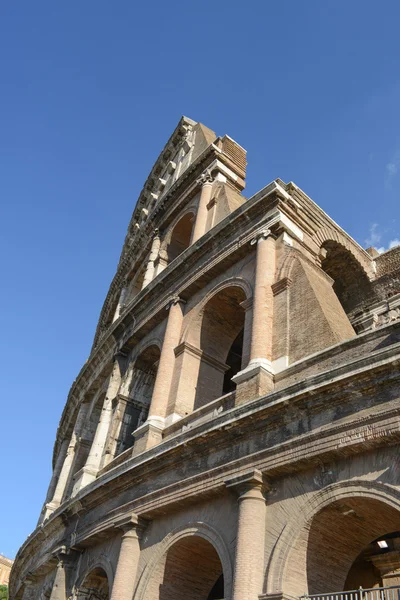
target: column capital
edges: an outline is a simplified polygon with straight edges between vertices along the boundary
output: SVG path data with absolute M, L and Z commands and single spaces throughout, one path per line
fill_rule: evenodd
M 266 490 L 267 486 L 262 473 L 258 469 L 244 472 L 230 479 L 225 482 L 226 487 L 234 490 L 239 495 L 239 500 L 250 498 L 265 501 L 264 494 Z
M 124 359 L 128 356 L 127 352 L 121 349 L 120 349 L 116 351 L 113 356 L 113 361 L 120 361 L 118 360 Z
M 139 517 L 134 513 L 129 513 L 131 514 L 124 515 L 116 519 L 113 524 L 114 528 L 121 530 L 123 533 L 123 537 L 131 535 L 138 536 L 140 537 L 140 535 L 147 526 L 148 522 L 144 519 Z
M 201 186 L 206 185 L 210 185 L 214 182 L 214 178 L 209 170 L 205 170 L 199 177 L 196 181 L 197 184 Z
M 267 228 L 266 228 L 261 231 L 257 232 L 257 233 L 252 239 L 250 242 L 250 245 L 253 245 L 259 242 L 259 241 L 263 241 L 267 239 L 271 234 L 271 230 Z
M 187 302 L 177 295 L 170 298 L 166 306 L 166 310 L 168 310 L 173 306 L 180 303 L 183 305 Z

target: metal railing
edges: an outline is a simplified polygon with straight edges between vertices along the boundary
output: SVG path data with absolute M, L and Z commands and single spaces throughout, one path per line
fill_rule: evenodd
M 299 600 L 400 600 L 400 586 L 391 586 L 389 587 L 381 587 L 366 589 L 361 587 L 356 590 L 345 591 L 341 592 L 317 594 L 306 594 L 300 597 Z

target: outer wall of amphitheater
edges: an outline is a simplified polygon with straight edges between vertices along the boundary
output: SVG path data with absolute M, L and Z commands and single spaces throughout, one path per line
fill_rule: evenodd
M 10 590 L 12 599 L 187 600 L 274 600 L 379 588 L 380 600 L 394 600 L 390 593 L 400 593 L 400 459 L 399 454 L 400 248 L 381 254 L 361 247 L 295 184 L 276 179 L 251 198 L 245 198 L 246 152 L 228 136 L 219 137 L 204 125 L 183 117 L 154 165 L 134 210 L 116 273 L 102 309 L 90 357 L 73 383 L 60 421 L 53 456 L 53 473 L 38 525 L 20 549 L 11 573 Z

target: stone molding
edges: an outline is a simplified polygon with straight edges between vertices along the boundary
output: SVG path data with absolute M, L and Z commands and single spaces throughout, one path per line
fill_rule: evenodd
M 174 351 L 176 357 L 180 356 L 181 354 L 186 353 L 196 357 L 203 361 L 207 363 L 211 366 L 224 373 L 229 370 L 230 366 L 225 363 L 185 341 L 177 346 Z
M 284 277 L 275 283 L 271 286 L 274 297 L 275 296 L 285 291 L 291 286 L 292 282 L 292 280 L 288 277 Z

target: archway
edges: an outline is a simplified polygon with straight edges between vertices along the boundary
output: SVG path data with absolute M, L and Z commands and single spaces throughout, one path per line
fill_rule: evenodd
M 209 541 L 197 535 L 180 538 L 170 547 L 159 562 L 147 586 L 145 593 L 145 600 L 224 600 L 224 585 L 223 570 L 220 558 L 215 548 Z
M 83 582 L 76 591 L 76 596 L 77 600 L 109 600 L 109 584 L 107 575 L 103 568 L 99 567 L 95 567 L 85 578 Z
M 353 311 L 364 301 L 371 295 L 371 287 L 369 279 L 366 273 L 361 265 L 350 251 L 336 241 L 329 240 L 325 242 L 322 247 L 324 257 L 322 258 L 321 265 L 323 269 L 334 281 L 333 288 L 343 308 L 348 315 Z
M 243 289 L 237 286 L 223 288 L 209 300 L 202 311 L 202 315 L 199 339 L 201 358 L 198 373 L 194 409 L 224 394 L 234 390 L 236 386 L 232 381 L 232 377 L 242 369 L 243 338 L 245 319 L 245 312 L 241 304 L 246 298 Z
M 152 344 L 143 350 L 141 354 L 137 357 L 132 368 L 129 371 L 129 381 L 122 391 L 127 391 L 127 395 L 120 394 L 120 414 L 118 418 L 120 422 L 120 429 L 116 451 L 116 456 L 134 445 L 134 441 L 133 432 L 146 420 L 151 402 L 158 366 L 160 355 L 160 349 L 156 344 Z
M 169 263 L 179 256 L 184 250 L 190 246 L 192 235 L 194 215 L 191 213 L 187 213 L 177 222 L 173 229 L 167 249 L 168 263 Z
M 287 565 L 283 580 L 285 592 L 294 596 L 302 595 L 306 591 L 310 594 L 332 593 L 357 588 L 366 584 L 378 584 L 382 580 L 377 577 L 373 565 L 365 573 L 365 564 L 360 564 L 360 558 L 365 558 L 366 549 L 380 539 L 385 539 L 389 532 L 396 532 L 400 525 L 400 511 L 390 504 L 374 498 L 351 496 L 334 501 L 317 512 L 304 526 L 293 544 L 287 560 Z

